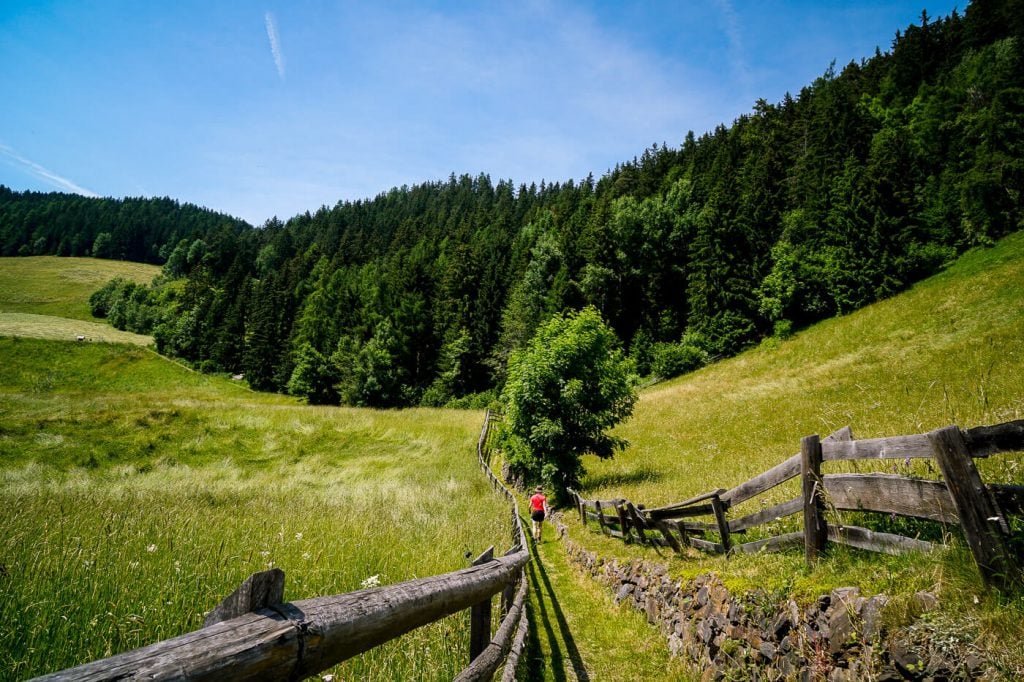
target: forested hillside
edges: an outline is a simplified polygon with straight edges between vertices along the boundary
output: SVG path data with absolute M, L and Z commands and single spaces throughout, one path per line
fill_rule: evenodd
M 16 192 L 0 184 L 0 256 L 36 256 L 40 255 L 87 256 L 144 263 L 163 264 L 180 240 L 197 238 L 216 239 L 219 232 L 232 235 L 251 227 L 242 220 L 189 204 L 182 204 L 169 198 L 96 199 L 73 194 L 29 192 Z
M 371 200 L 345 202 L 254 229 L 217 229 L 182 239 L 169 251 L 163 277 L 151 288 L 116 282 L 94 298 L 94 308 L 124 328 L 153 333 L 160 349 L 212 370 L 243 371 L 254 389 L 290 391 L 314 401 L 372 405 L 445 404 L 455 400 L 483 400 L 502 379 L 508 353 L 523 346 L 541 322 L 559 311 L 592 305 L 602 312 L 644 374 L 672 375 L 756 342 L 891 295 L 939 269 L 965 250 L 1022 228 L 1021 192 L 1024 187 L 1024 2 L 973 1 L 963 13 L 936 20 L 926 17 L 897 34 L 889 51 L 828 71 L 798 93 L 773 104 L 759 99 L 751 113 L 700 137 L 688 133 L 679 147 L 656 145 L 597 179 L 524 185 L 465 175 L 388 191 Z M 168 243 L 163 230 L 140 250 L 148 255 Z

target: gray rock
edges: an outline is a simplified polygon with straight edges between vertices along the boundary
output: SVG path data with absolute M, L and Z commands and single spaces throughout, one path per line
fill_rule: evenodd
M 909 679 L 918 679 L 923 676 L 924 669 L 924 665 L 921 658 L 904 643 L 899 641 L 894 641 L 890 646 L 889 652 L 892 661 L 898 671 Z
M 930 612 L 936 609 L 938 605 L 938 598 L 930 592 L 921 591 L 916 593 L 913 598 L 914 603 L 922 613 Z
M 862 639 L 866 642 L 870 642 L 882 635 L 881 629 L 882 627 L 881 619 L 882 613 L 889 601 L 889 597 L 885 595 L 876 595 L 867 599 L 863 605 L 861 611 L 863 624 L 862 625 Z
M 846 609 L 840 608 L 835 610 L 828 624 L 827 636 L 829 643 L 829 650 L 833 655 L 837 654 L 856 641 L 855 636 L 855 629 L 849 612 Z
M 615 597 L 615 602 L 619 603 L 633 592 L 635 588 L 633 584 L 629 583 L 625 583 L 617 590 Z
M 682 639 L 676 634 L 674 634 L 668 638 L 668 647 L 671 654 L 677 657 L 681 655 L 684 651 L 684 644 Z
M 703 619 L 696 625 L 696 634 L 699 639 L 706 644 L 710 642 L 713 638 L 715 633 L 713 627 L 707 619 Z
M 788 614 L 782 612 L 776 617 L 771 627 L 771 639 L 778 641 L 782 640 L 792 628 L 793 623 Z
M 656 623 L 660 614 L 660 601 L 652 594 L 648 594 L 645 605 L 645 610 L 647 617 L 649 623 Z

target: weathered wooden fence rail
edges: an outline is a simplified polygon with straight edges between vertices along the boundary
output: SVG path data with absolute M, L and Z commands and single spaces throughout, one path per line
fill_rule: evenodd
M 597 521 L 601 531 L 620 538 L 667 546 L 678 552 L 686 545 L 718 553 L 770 551 L 803 544 L 808 562 L 813 564 L 830 541 L 872 551 L 891 553 L 931 549 L 933 544 L 916 538 L 831 522 L 827 519 L 833 511 L 875 512 L 961 526 L 986 584 L 1001 586 L 1021 581 L 1020 560 L 1010 549 L 1008 515 L 1024 511 L 1024 486 L 982 482 L 973 460 L 1005 452 L 1024 451 L 1024 420 L 1007 423 L 962 430 L 953 425 L 924 434 L 855 440 L 848 426 L 823 439 L 811 435 L 801 440 L 801 451 L 767 471 L 731 489 L 720 489 L 674 504 L 648 509 L 624 499 L 586 500 L 573 490 L 582 522 Z M 944 480 L 926 480 L 885 473 L 823 473 L 823 466 L 832 461 L 932 458 L 938 465 Z M 729 510 L 799 476 L 801 495 L 737 518 L 728 518 Z M 737 544 L 735 536 L 799 513 L 803 514 L 803 530 Z M 713 517 L 713 522 L 694 521 L 694 517 Z M 710 532 L 718 535 L 717 542 L 706 538 Z
M 456 679 L 462 681 L 490 679 L 505 659 L 505 679 L 512 679 L 526 633 L 524 568 L 530 557 L 513 495 L 492 474 L 487 464 L 488 433 L 493 416 L 488 412 L 478 446 L 478 460 L 513 503 L 513 545 L 503 557 L 484 553 L 471 567 L 449 573 L 344 594 L 282 603 L 284 573 L 277 569 L 254 575 L 212 612 L 203 629 L 37 679 L 76 681 L 164 679 L 213 680 L 297 680 L 316 674 L 405 633 L 465 609 L 473 609 L 471 629 L 481 634 L 471 645 L 471 663 Z M 490 607 L 493 595 L 501 593 L 503 618 L 493 639 L 490 635 Z

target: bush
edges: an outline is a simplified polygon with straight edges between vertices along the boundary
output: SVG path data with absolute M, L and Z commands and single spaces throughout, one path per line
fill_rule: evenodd
M 651 365 L 651 370 L 653 374 L 661 378 L 666 379 L 692 371 L 705 365 L 708 361 L 708 354 L 691 340 L 686 339 L 677 343 L 660 343 L 654 344 L 652 352 L 653 359 Z

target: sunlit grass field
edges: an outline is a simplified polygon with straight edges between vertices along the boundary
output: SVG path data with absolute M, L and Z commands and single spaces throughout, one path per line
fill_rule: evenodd
M 849 424 L 857 439 L 926 432 L 950 424 L 969 427 L 1024 418 L 1024 234 L 1017 233 L 991 248 L 969 252 L 949 269 L 902 294 L 845 317 L 828 320 L 785 341 L 770 340 L 738 357 L 643 391 L 633 417 L 617 431 L 632 443 L 627 452 L 607 462 L 588 457 L 585 497 L 605 499 L 620 496 L 655 507 L 716 489 L 734 487 L 798 452 L 801 436 L 818 433 L 823 437 Z M 918 590 L 938 591 L 946 614 L 1021 666 L 1020 643 L 1024 637 L 1024 602 L 1020 597 L 985 595 L 969 552 L 958 542 L 955 528 L 934 530 L 951 541 L 952 548 L 926 556 L 890 557 L 832 546 L 830 557 L 811 573 L 804 566 L 802 548 L 784 554 L 722 559 L 696 553 L 672 565 L 684 576 L 715 569 L 738 590 L 759 585 L 812 598 L 840 585 L 858 585 L 867 591 L 907 596 Z M 1002 482 L 1024 483 L 1024 468 L 1017 453 L 978 462 L 984 479 Z M 600 538 L 594 531 L 573 534 L 604 553 L 650 557 L 650 550 L 624 547 L 620 541 Z M 851 465 L 861 472 L 907 470 L 903 462 L 883 461 Z M 768 498 L 774 504 L 799 494 L 794 480 Z M 733 518 L 757 510 L 760 497 L 732 511 Z M 935 477 L 924 462 L 913 463 L 913 474 Z M 781 522 L 767 531 L 791 530 Z M 826 472 L 840 469 L 826 464 Z
M 158 266 L 122 261 L 85 258 L 64 258 L 52 256 L 0 258 L 0 313 L 27 313 L 89 321 L 93 320 L 88 304 L 89 295 L 116 276 L 147 284 L 161 271 Z
M 466 552 L 475 555 L 491 544 L 505 550 L 509 535 L 507 506 L 478 473 L 474 450 L 482 413 L 434 410 L 379 411 L 308 407 L 282 396 L 253 393 L 230 380 L 192 373 L 136 346 L 2 337 L 0 341 L 0 500 L 5 510 L 0 555 L 0 679 L 21 679 L 64 668 L 197 629 L 205 614 L 252 573 L 274 565 L 286 571 L 286 601 L 355 590 L 374 575 L 383 584 L 464 568 Z M 451 679 L 467 663 L 468 616 L 460 613 L 350 661 L 335 670 L 340 679 Z

